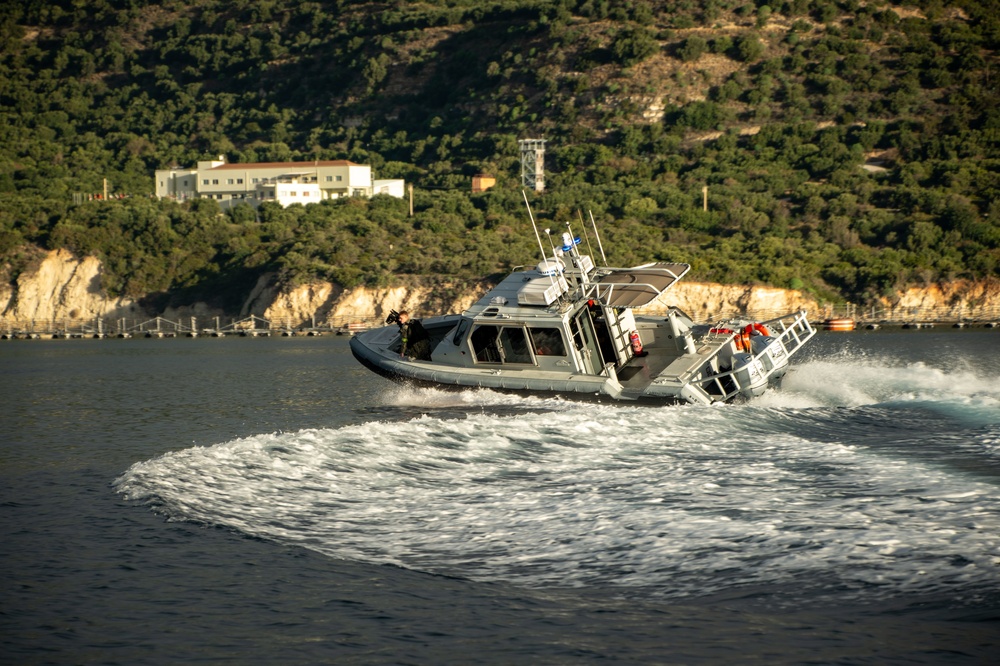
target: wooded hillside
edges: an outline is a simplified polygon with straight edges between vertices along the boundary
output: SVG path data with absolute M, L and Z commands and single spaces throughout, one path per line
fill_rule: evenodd
M 277 271 L 290 283 L 316 278 L 376 285 L 442 274 L 471 280 L 537 261 L 537 248 L 522 201 L 517 139 L 546 138 L 546 192 L 529 196 L 540 223 L 559 232 L 591 211 L 599 222 L 609 260 L 618 266 L 665 259 L 691 262 L 693 279 L 804 288 L 824 299 L 863 302 L 908 284 L 1000 275 L 1000 4 L 995 0 L 924 1 L 903 5 L 877 0 L 621 0 L 459 0 L 416 2 L 306 2 L 286 0 L 27 0 L 0 15 L 0 259 L 10 280 L 45 247 L 98 255 L 106 264 L 105 287 L 113 294 L 236 303 L 261 272 Z M 234 162 L 339 159 L 371 164 L 377 178 L 405 178 L 416 189 L 416 216 L 409 218 L 406 202 L 385 197 L 288 207 L 238 208 L 221 216 L 211 199 L 182 204 L 151 200 L 153 170 L 220 156 Z M 499 184 L 484 194 L 470 193 L 471 176 L 492 173 Z M 86 201 L 107 180 L 125 199 Z

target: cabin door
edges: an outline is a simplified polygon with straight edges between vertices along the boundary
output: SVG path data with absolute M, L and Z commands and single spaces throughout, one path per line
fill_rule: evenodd
M 609 306 L 603 309 L 607 323 L 609 338 L 609 343 L 619 366 L 625 365 L 632 358 L 632 350 L 629 335 L 634 328 L 634 319 L 630 310 L 624 310 L 620 312 Z
M 582 309 L 571 321 L 571 326 L 575 347 L 584 359 L 584 371 L 596 375 L 601 374 L 605 365 L 596 336 L 592 320 L 588 309 Z

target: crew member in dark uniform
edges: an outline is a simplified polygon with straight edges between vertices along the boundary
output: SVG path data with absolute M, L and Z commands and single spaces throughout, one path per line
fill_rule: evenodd
M 404 310 L 399 313 L 397 321 L 400 330 L 401 340 L 400 356 L 412 358 L 418 360 L 431 360 L 430 337 L 418 319 L 411 319 L 408 312 Z

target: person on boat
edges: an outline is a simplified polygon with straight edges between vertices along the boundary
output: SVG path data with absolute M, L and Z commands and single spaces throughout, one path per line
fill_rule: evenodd
M 431 360 L 429 336 L 419 320 L 411 319 L 408 311 L 404 310 L 398 314 L 397 323 L 400 330 L 401 340 L 400 357 L 407 357 L 417 360 Z

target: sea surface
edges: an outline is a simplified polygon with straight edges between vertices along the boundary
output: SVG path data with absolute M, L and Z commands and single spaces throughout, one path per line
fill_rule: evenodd
M 931 329 L 819 334 L 795 359 L 782 389 L 745 405 L 655 407 L 519 397 L 487 391 L 446 392 L 403 388 L 372 374 L 353 361 L 346 337 L 0 341 L 0 664 L 691 664 L 995 664 L 1000 662 L 1000 331 Z

